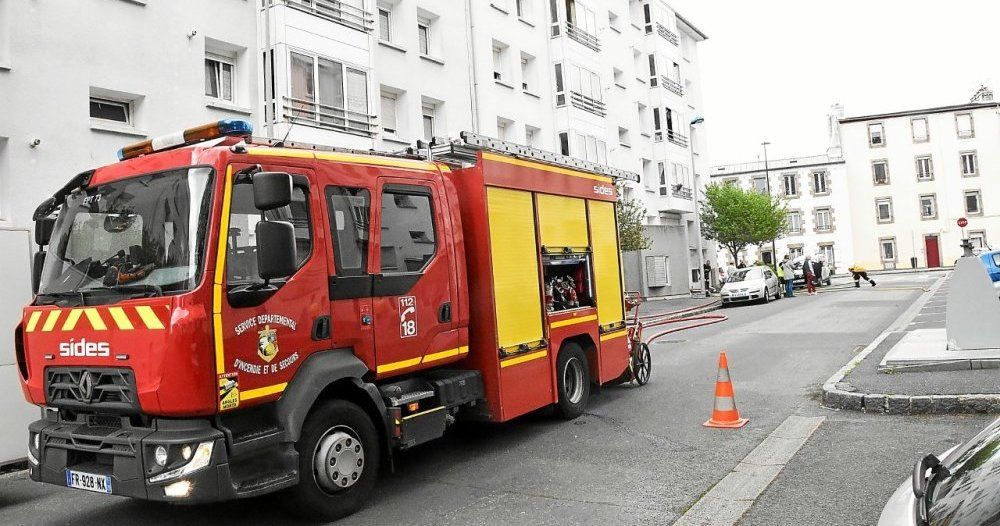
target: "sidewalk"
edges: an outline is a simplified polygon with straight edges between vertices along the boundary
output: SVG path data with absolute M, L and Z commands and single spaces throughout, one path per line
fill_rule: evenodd
M 920 296 L 911 308 L 864 350 L 829 380 L 823 387 L 823 405 L 833 408 L 896 414 L 1000 413 L 1000 372 L 996 369 L 971 369 L 959 371 L 910 371 L 890 370 L 882 373 L 877 369 L 885 355 L 910 331 L 917 329 L 943 328 L 945 324 L 945 311 L 950 275 L 936 281 L 929 291 Z
M 720 307 L 721 301 L 718 296 L 702 297 L 691 297 L 686 295 L 660 299 L 647 299 L 639 306 L 639 313 L 642 317 L 675 313 L 677 318 L 693 316 L 716 310 Z

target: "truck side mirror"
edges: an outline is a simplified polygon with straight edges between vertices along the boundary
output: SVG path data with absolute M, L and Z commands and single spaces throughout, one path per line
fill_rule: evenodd
M 259 210 L 264 211 L 276 209 L 289 205 L 292 199 L 292 178 L 290 174 L 282 172 L 259 172 L 252 175 L 252 181 L 255 207 Z
M 261 221 L 256 224 L 255 230 L 257 243 L 257 252 L 258 274 L 265 282 L 275 278 L 287 277 L 293 275 L 296 270 L 296 248 L 293 225 L 289 222 L 279 221 Z
M 35 221 L 34 235 L 36 244 L 40 246 L 46 246 L 49 244 L 55 224 L 56 219 L 52 217 L 45 217 Z

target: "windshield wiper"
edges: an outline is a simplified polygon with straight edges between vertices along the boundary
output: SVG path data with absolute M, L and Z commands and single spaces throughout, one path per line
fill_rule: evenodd
M 163 296 L 163 292 L 160 286 L 152 284 L 121 284 L 112 286 L 107 289 L 122 293 L 132 293 L 139 292 L 144 293 L 148 296 L 153 297 Z
M 929 512 L 931 496 L 938 481 L 951 475 L 950 470 L 941 463 L 939 458 L 933 454 L 927 454 L 915 464 L 911 482 L 914 494 L 918 501 L 918 519 L 920 524 L 925 525 L 929 524 Z M 927 478 L 925 474 L 929 468 L 932 474 Z
M 79 299 L 81 306 L 86 306 L 85 295 L 83 291 L 67 291 L 65 292 L 42 292 L 37 294 L 38 297 L 51 298 L 70 298 Z

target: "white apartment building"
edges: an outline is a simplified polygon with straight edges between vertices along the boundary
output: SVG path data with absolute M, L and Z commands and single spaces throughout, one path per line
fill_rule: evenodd
M 689 126 L 701 107 L 697 44 L 707 37 L 660 0 L 260 0 L 261 46 L 266 58 L 261 90 L 265 97 L 265 129 L 274 138 L 365 149 L 400 150 L 435 137 L 455 137 L 464 130 L 576 157 L 640 174 L 642 182 L 624 189 L 624 197 L 643 201 L 651 249 L 625 255 L 626 286 L 650 296 L 684 293 L 700 286 L 700 246 L 695 215 L 695 190 L 705 153 L 702 130 Z
M 988 95 L 987 100 L 958 105 L 839 119 L 839 125 L 850 190 L 852 227 L 854 234 L 854 256 L 857 262 L 871 269 L 951 266 L 962 253 L 960 244 L 964 234 L 976 247 L 986 247 L 992 242 L 1000 242 L 1000 129 L 1000 106 Z M 964 231 L 955 224 L 962 216 L 969 220 Z
M 770 242 L 759 249 L 749 246 L 740 255 L 739 260 L 749 265 L 758 260 L 768 264 L 781 259 L 787 254 L 792 256 L 809 255 L 820 258 L 835 271 L 843 272 L 853 264 L 853 241 L 846 161 L 826 154 L 769 161 L 766 168 L 763 161 L 716 166 L 710 169 L 712 184 L 733 184 L 762 193 L 779 196 L 784 200 L 788 209 L 788 232 L 775 242 L 777 257 L 773 256 Z M 719 248 L 716 263 L 723 268 L 738 263 L 726 249 Z
M 200 123 L 227 118 L 255 119 L 259 105 L 255 7 L 249 0 L 179 0 L 146 2 L 142 0 L 78 0 L 73 2 L 0 0 L 0 248 L 0 270 L 6 282 L 0 303 L 0 399 L 8 401 L 0 424 L 0 464 L 24 456 L 26 422 L 37 417 L 37 409 L 24 402 L 16 377 L 12 331 L 21 318 L 21 308 L 31 300 L 30 277 L 32 214 L 37 205 L 79 172 L 116 161 L 116 153 L 123 145 Z

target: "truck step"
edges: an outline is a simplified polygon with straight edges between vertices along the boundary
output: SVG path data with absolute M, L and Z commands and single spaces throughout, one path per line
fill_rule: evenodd
M 261 428 L 244 430 L 240 435 L 234 434 L 232 439 L 230 455 L 236 457 L 280 443 L 285 439 L 285 434 L 284 429 L 276 426 L 270 426 Z
M 298 471 L 285 471 L 283 472 L 267 472 L 259 474 L 247 479 L 241 480 L 236 482 L 236 493 L 238 497 L 243 498 L 252 497 L 275 491 L 295 485 L 298 481 Z

